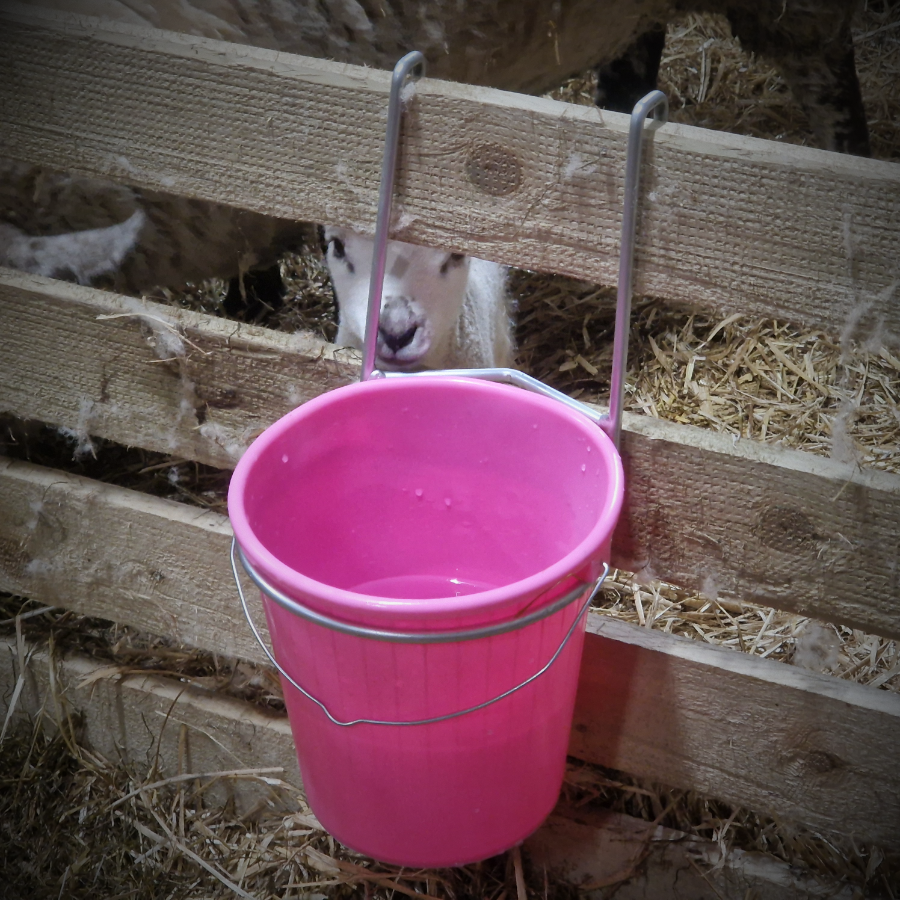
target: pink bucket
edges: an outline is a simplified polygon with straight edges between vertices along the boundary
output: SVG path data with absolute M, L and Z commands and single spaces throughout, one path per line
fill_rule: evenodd
M 228 508 L 243 563 L 260 586 L 308 801 L 325 828 L 343 844 L 385 862 L 420 868 L 463 864 L 498 854 L 526 838 L 552 810 L 562 782 L 584 636 L 585 598 L 609 559 L 609 544 L 623 498 L 622 461 L 603 429 L 560 402 L 512 387 L 462 377 L 376 379 L 338 389 L 308 402 L 269 427 L 243 456 L 232 477 Z

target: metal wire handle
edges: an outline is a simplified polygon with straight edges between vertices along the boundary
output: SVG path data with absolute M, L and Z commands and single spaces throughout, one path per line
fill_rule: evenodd
M 559 600 L 529 615 L 494 625 L 458 632 L 414 633 L 384 631 L 356 626 L 323 615 L 299 604 L 268 583 L 250 565 L 234 538 L 231 547 L 231 566 L 244 614 L 254 636 L 268 659 L 284 678 L 305 697 L 317 705 L 333 724 L 342 727 L 364 724 L 387 726 L 409 726 L 433 724 L 472 713 L 494 704 L 527 686 L 548 671 L 564 649 L 608 575 L 609 567 L 605 562 L 603 572 L 591 589 L 588 596 L 560 644 L 548 662 L 537 672 L 516 686 L 489 700 L 463 710 L 427 719 L 398 721 L 369 719 L 339 720 L 328 709 L 324 703 L 305 690 L 279 663 L 266 645 L 252 618 L 240 581 L 237 565 L 238 556 L 245 571 L 267 596 L 294 612 L 296 607 L 302 610 L 304 618 L 341 632 L 374 639 L 411 643 L 433 643 L 475 639 L 492 636 L 519 629 L 548 616 L 574 601 L 585 592 L 586 586 L 582 585 Z
M 447 376 L 452 375 L 513 384 L 551 397 L 584 414 L 602 428 L 619 449 L 630 326 L 636 220 L 645 121 L 651 114 L 660 126 L 668 120 L 668 102 L 665 94 L 657 90 L 650 92 L 635 105 L 631 117 L 627 147 L 624 196 L 609 413 L 601 414 L 532 378 L 515 370 L 503 368 L 452 370 L 431 370 L 426 373 L 384 372 L 375 368 L 375 362 L 380 313 L 402 113 L 402 89 L 411 78 L 419 78 L 425 73 L 425 60 L 421 53 L 413 51 L 402 58 L 394 68 L 390 93 L 369 293 L 365 338 L 360 380 L 365 381 L 375 377 Z
M 513 385 L 553 399 L 585 416 L 609 433 L 610 427 L 609 416 L 577 400 L 533 377 L 519 370 L 508 368 L 480 368 L 476 369 L 427 370 L 411 372 L 403 372 L 389 371 L 380 373 L 383 378 L 404 378 L 463 377 Z
M 402 90 L 410 79 L 416 80 L 425 74 L 425 57 L 418 50 L 407 54 L 399 60 L 393 71 L 389 100 L 384 152 L 383 157 L 374 243 L 372 269 L 370 279 L 366 327 L 360 381 L 367 381 L 375 370 L 375 360 L 382 294 L 386 262 L 387 246 L 390 224 L 402 112 Z

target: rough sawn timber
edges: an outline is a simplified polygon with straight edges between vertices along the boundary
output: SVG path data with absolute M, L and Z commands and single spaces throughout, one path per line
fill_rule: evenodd
M 686 786 L 744 807 L 794 819 L 818 828 L 868 836 L 877 843 L 900 847 L 900 775 L 888 775 L 900 736 L 900 696 L 726 648 L 627 624 L 598 614 L 590 616 L 569 754 L 666 784 Z
M 640 415 L 626 415 L 623 448 L 627 488 L 626 504 L 614 542 L 613 565 L 709 594 L 752 601 L 894 637 L 900 636 L 896 598 L 900 589 L 900 477 Z M 93 435 L 222 467 L 232 467 L 253 436 L 300 403 L 357 377 L 350 354 L 305 334 L 291 335 L 0 269 L 0 411 L 69 429 L 82 439 Z
M 53 470 L 0 457 L 0 590 L 36 598 L 88 615 L 113 621 L 197 647 L 258 662 L 267 661 L 242 618 L 229 562 L 231 531 L 227 516 Z M 248 599 L 262 633 L 267 634 L 258 593 L 247 578 Z
M 277 809 L 292 797 L 278 789 L 278 782 L 302 789 L 291 733 L 285 717 L 266 714 L 250 704 L 151 674 L 126 673 L 74 653 L 52 659 L 45 648 L 23 644 L 24 667 L 15 641 L 0 638 L 0 721 L 4 719 L 20 675 L 25 687 L 16 704 L 14 723 L 43 714 L 45 722 L 56 725 L 65 709 L 82 714 L 83 739 L 94 753 L 129 766 L 139 779 L 148 771 L 154 779 L 201 773 L 207 775 L 204 797 L 218 803 L 231 794 L 240 812 L 264 803 Z M 724 860 L 716 843 L 605 810 L 559 808 L 524 846 L 534 864 L 558 878 L 583 887 L 586 900 L 603 900 L 603 886 L 617 885 L 618 900 L 746 900 L 748 891 L 763 892 L 767 900 L 852 900 L 850 886 L 837 892 L 769 855 L 732 850 Z M 210 772 L 262 769 L 263 775 L 210 779 Z M 317 826 L 316 818 L 303 812 L 297 825 Z
M 6 0 L 0 9 L 0 154 L 25 162 L 116 179 L 141 187 L 229 204 L 272 215 L 370 230 L 374 223 L 389 73 L 105 21 L 33 9 Z M 872 335 L 893 343 L 900 339 L 900 306 L 894 302 L 900 199 L 900 165 L 670 124 L 648 136 L 637 250 L 636 291 L 727 314 L 735 312 L 822 327 L 833 334 Z M 394 236 L 529 268 L 565 273 L 608 285 L 616 280 L 628 117 L 587 107 L 447 82 L 423 80 L 406 115 L 398 181 Z
M 114 765 L 125 764 L 142 779 L 149 774 L 155 780 L 183 774 L 265 769 L 270 785 L 261 777 L 221 779 L 205 793 L 206 799 L 220 803 L 233 796 L 241 814 L 265 799 L 280 804 L 288 797 L 273 783 L 282 780 L 294 787 L 302 787 L 292 734 L 286 717 L 232 697 L 150 672 L 128 672 L 78 653 L 53 653 L 54 669 L 51 677 L 51 653 L 44 647 L 0 636 L 0 726 L 12 706 L 13 723 L 42 715 L 45 724 L 56 725 L 70 712 L 84 713 L 79 738 L 87 747 Z M 23 686 L 16 698 L 15 685 L 24 671 Z
M 289 334 L 0 268 L 0 411 L 66 428 L 83 439 L 90 435 L 231 469 L 254 437 L 276 419 L 312 397 L 358 378 L 358 367 L 350 364 L 356 356 L 305 333 Z
M 900 775 L 893 760 L 900 737 L 900 696 L 796 669 L 783 664 L 629 625 L 591 613 L 571 749 L 575 756 L 756 809 L 796 819 L 818 828 L 847 833 L 888 846 L 900 845 Z M 242 618 L 228 561 L 230 529 L 225 516 L 25 463 L 0 460 L 0 588 L 85 614 L 108 619 L 224 655 L 266 662 Z M 259 601 L 251 590 L 256 621 L 263 624 Z

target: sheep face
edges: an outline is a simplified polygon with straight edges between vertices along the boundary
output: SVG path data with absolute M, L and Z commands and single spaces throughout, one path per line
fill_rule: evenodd
M 461 254 L 444 252 L 391 240 L 388 247 L 376 350 L 376 367 L 385 370 L 409 370 L 441 367 L 454 340 L 466 293 L 469 274 L 469 259 Z M 327 246 L 326 257 L 334 288 L 339 312 L 338 344 L 363 349 L 374 241 L 344 229 L 326 227 L 324 235 Z

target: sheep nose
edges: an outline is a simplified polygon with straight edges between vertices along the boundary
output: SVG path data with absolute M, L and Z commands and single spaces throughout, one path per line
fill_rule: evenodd
M 399 334 L 389 331 L 382 327 L 379 327 L 379 332 L 384 343 L 389 347 L 392 352 L 396 353 L 401 349 L 411 343 L 418 329 L 418 325 L 414 324 Z

